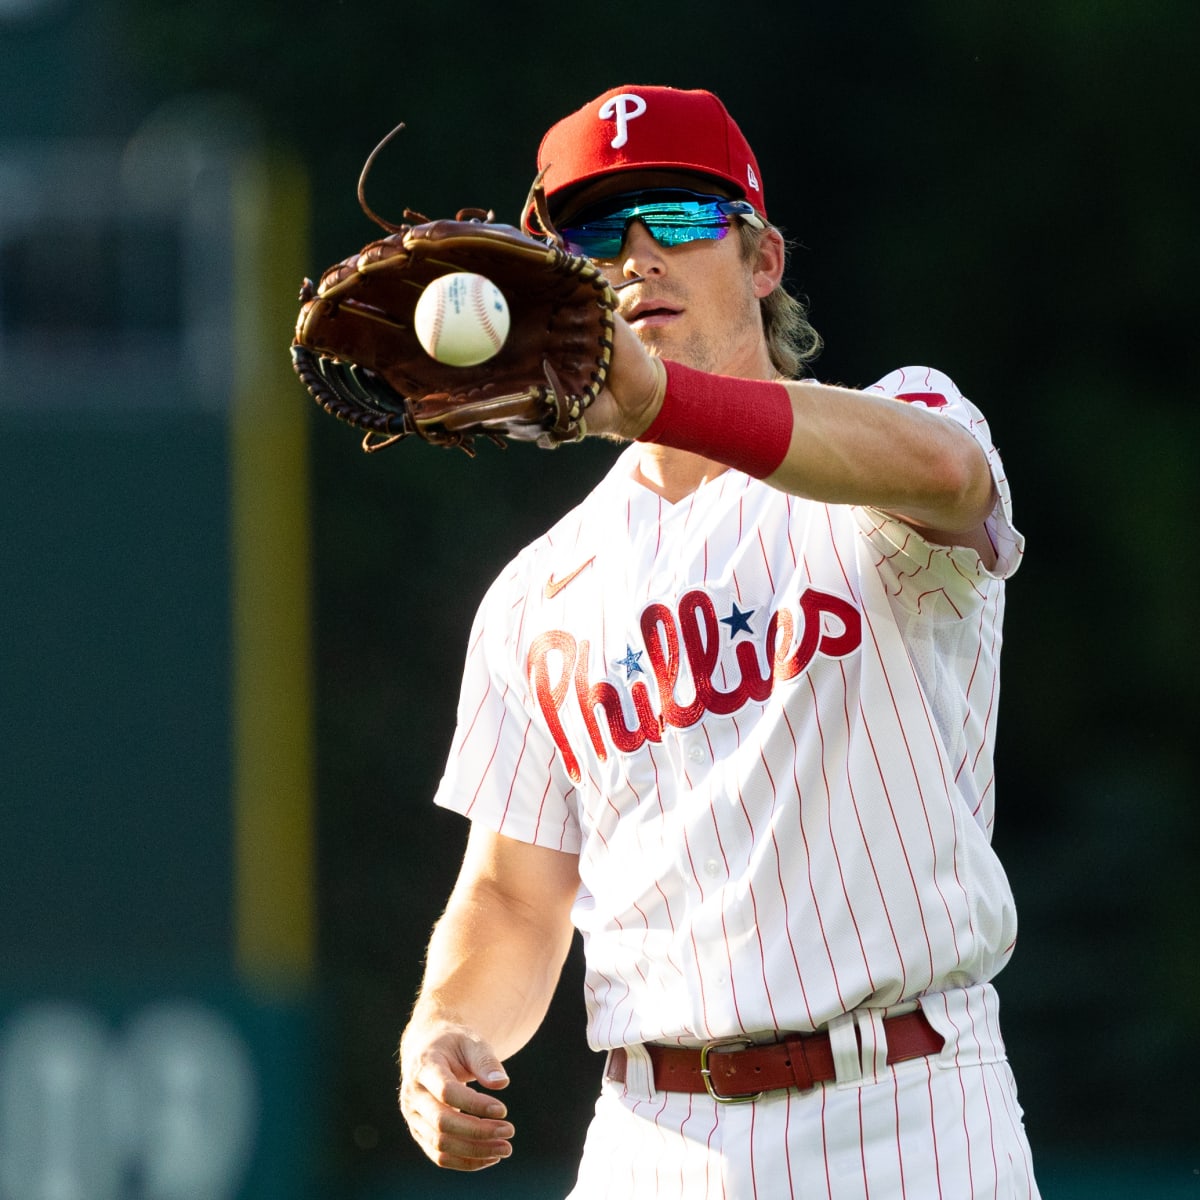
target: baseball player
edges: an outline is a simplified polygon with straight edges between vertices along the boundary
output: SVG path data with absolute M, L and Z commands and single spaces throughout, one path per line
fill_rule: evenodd
M 573 1198 L 1030 1197 L 1038 1195 L 991 982 L 1012 953 L 1017 926 L 1009 884 L 990 843 L 995 801 L 993 761 L 1004 584 L 1023 554 L 1002 467 L 982 415 L 939 370 L 906 366 L 861 392 L 798 378 L 820 342 L 782 287 L 784 240 L 767 219 L 763 176 L 745 137 L 710 92 L 623 85 L 552 126 L 539 154 L 551 216 L 570 248 L 600 263 L 621 297 L 611 372 L 587 428 L 629 443 L 593 493 L 514 559 L 486 593 L 470 637 L 456 731 L 436 801 L 471 820 L 461 874 L 430 942 L 425 980 L 401 1044 L 401 1106 L 415 1139 L 436 1164 L 467 1171 L 507 1158 L 514 1129 L 496 1092 L 509 1082 L 503 1062 L 535 1034 L 576 929 L 584 940 L 589 1044 L 607 1055 Z

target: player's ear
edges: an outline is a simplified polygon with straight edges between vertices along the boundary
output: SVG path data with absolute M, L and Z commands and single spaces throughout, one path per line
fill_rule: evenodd
M 769 225 L 758 240 L 757 255 L 754 270 L 754 294 L 761 299 L 773 292 L 780 285 L 784 273 L 786 253 L 784 239 L 777 229 Z

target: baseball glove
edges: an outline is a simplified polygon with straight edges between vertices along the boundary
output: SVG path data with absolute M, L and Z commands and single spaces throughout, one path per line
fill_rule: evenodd
M 292 352 L 294 370 L 324 410 L 364 431 L 363 449 L 374 452 L 413 434 L 435 445 L 460 447 L 473 455 L 473 440 L 482 434 L 503 447 L 508 438 L 550 447 L 585 436 L 584 413 L 604 386 L 612 355 L 615 293 L 591 260 L 568 253 L 549 219 L 538 177 L 530 194 L 545 233 L 539 238 L 495 221 L 492 212 L 462 210 L 454 220 L 432 220 L 406 209 L 405 224 L 395 225 L 379 218 L 366 203 L 363 184 L 374 157 L 398 130 L 393 130 L 368 158 L 359 181 L 358 196 L 365 213 L 390 233 L 324 272 L 317 286 L 304 280 Z M 448 366 L 432 358 L 421 346 L 414 329 L 414 308 L 424 288 L 436 278 L 454 270 L 483 274 L 500 288 L 510 307 L 510 330 L 498 354 L 476 366 Z

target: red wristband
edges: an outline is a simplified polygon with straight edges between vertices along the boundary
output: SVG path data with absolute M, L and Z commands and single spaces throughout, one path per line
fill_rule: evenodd
M 793 412 L 790 395 L 783 383 L 713 375 L 664 360 L 667 377 L 665 397 L 658 415 L 639 440 L 682 449 L 725 464 L 760 479 L 769 476 L 781 465 L 790 444 L 793 425 Z

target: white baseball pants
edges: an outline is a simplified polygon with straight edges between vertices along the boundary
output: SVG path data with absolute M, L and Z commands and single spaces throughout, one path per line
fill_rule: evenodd
M 806 1092 L 780 1091 L 748 1104 L 720 1104 L 706 1095 L 655 1091 L 644 1054 L 631 1048 L 625 1084 L 605 1082 L 588 1135 L 572 1200 L 895 1200 L 1039 1200 L 1014 1082 L 999 1034 L 997 997 L 989 984 L 924 997 L 920 1005 L 947 1042 L 938 1055 L 887 1066 L 877 1041 L 867 1039 L 856 1069 L 840 1064 L 844 1077 Z M 863 1022 L 862 1012 L 841 1018 L 841 1023 Z

